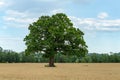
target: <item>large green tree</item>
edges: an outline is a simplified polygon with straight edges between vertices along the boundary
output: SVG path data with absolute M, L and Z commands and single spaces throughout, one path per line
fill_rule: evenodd
M 24 39 L 25 42 L 27 46 L 27 48 L 25 52 L 28 54 L 33 53 L 40 53 L 44 55 L 44 57 L 50 58 L 49 59 L 49 66 L 52 67 L 54 66 L 54 58 L 55 54 L 59 53 L 61 54 L 68 55 L 72 55 L 83 56 L 88 52 L 86 43 L 85 42 L 83 38 L 84 33 L 80 30 L 74 27 L 71 21 L 65 14 L 61 13 L 57 13 L 57 14 L 50 16 L 42 16 L 35 22 L 29 25 L 29 28 L 28 28 L 30 32 L 29 33 Z

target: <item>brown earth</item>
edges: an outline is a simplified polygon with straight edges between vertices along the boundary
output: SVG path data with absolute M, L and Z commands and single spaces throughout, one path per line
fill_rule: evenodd
M 44 65 L 48 64 L 46 63 L 10 63 L 12 64 L 6 63 L 0 63 L 0 80 L 120 80 L 120 63 L 56 63 L 56 66 L 58 66 L 53 68 L 49 67 L 44 67 Z

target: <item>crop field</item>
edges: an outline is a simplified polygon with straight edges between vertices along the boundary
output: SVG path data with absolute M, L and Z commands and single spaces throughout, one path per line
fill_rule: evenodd
M 48 64 L 46 63 L 10 63 L 12 64 L 6 63 L 0 63 L 0 80 L 120 80 L 120 64 L 118 63 L 55 63 L 56 67 L 53 68 L 49 67 L 44 67 L 44 65 Z

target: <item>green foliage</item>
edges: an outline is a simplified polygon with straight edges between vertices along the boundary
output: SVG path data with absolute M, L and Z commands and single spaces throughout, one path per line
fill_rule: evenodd
M 84 63 L 91 63 L 92 61 L 91 57 L 90 56 L 86 56 L 82 58 L 81 58 L 79 62 Z
M 46 57 L 50 58 L 50 57 L 54 58 L 54 56 L 58 53 L 60 53 L 66 55 L 75 55 L 80 57 L 81 56 L 85 56 L 85 55 L 88 51 L 87 52 L 87 47 L 85 42 L 83 38 L 84 33 L 78 29 L 74 28 L 72 23 L 68 17 L 64 14 L 63 13 L 59 13 L 51 16 L 42 16 L 35 22 L 31 24 L 30 23 L 28 30 L 29 28 L 30 32 L 24 39 L 24 40 L 26 44 L 27 48 L 25 52 L 28 54 L 33 53 L 42 53 L 44 57 Z
M 0 47 L 0 51 L 1 53 L 3 49 L 1 48 L 3 47 Z
M 9 50 L 2 50 L 0 53 L 0 62 L 4 63 L 5 62 L 11 63 L 16 62 L 14 63 L 19 62 L 20 62 L 19 54 L 13 51 Z
M 57 63 L 111 63 L 109 62 L 116 63 L 120 63 L 120 53 L 106 54 L 90 53 L 88 54 L 84 57 L 78 57 L 75 55 L 67 55 L 67 56 L 60 53 L 56 54 L 55 55 L 55 60 L 53 60 Z M 9 50 L 5 50 L 1 49 L 3 50 L 0 52 L 0 63 L 20 63 L 18 62 L 23 63 L 29 63 L 27 62 L 32 63 L 45 63 L 49 61 L 49 59 L 48 59 L 42 56 L 44 55 L 40 53 L 38 53 L 27 55 L 26 56 L 25 52 L 21 52 L 19 53 Z

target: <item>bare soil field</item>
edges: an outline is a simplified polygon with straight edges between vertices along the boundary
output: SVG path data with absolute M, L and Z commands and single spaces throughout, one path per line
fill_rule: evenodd
M 58 66 L 53 68 L 49 67 L 44 67 L 44 65 L 48 64 L 46 63 L 10 63 L 12 64 L 6 63 L 0 63 L 0 80 L 120 80 L 120 63 L 56 63 L 56 66 Z

